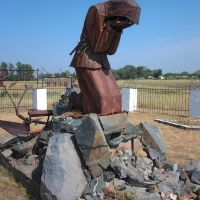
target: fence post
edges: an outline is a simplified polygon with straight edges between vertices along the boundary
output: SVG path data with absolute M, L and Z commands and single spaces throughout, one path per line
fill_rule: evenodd
M 192 117 L 196 118 L 200 118 L 200 105 L 199 107 L 200 103 L 200 90 L 198 89 L 193 89 L 195 90 L 190 90 L 190 103 L 189 116 Z
M 129 88 L 122 88 L 122 105 L 123 111 L 131 112 L 137 110 L 137 89 Z
M 39 69 L 37 67 L 37 76 L 36 74 L 37 78 L 37 89 L 38 87 L 39 82 L 38 77 L 39 73 Z

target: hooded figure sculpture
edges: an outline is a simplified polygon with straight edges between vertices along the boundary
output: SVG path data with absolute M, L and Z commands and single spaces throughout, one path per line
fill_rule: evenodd
M 80 100 L 83 113 L 93 113 L 105 115 L 122 112 L 122 99 L 120 91 L 117 85 L 109 64 L 107 57 L 107 55 L 113 55 L 117 50 L 123 29 L 139 23 L 140 8 L 134 0 L 111 0 L 90 7 L 87 14 L 81 36 L 80 41 L 71 54 L 75 51 L 75 54 L 71 63 L 71 66 L 75 68 L 81 92 Z

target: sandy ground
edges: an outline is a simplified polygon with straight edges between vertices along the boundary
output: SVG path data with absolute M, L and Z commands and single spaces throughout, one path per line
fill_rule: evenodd
M 200 147 L 199 149 L 200 141 L 200 131 L 191 131 L 180 129 L 166 125 L 155 122 L 154 119 L 158 118 L 165 119 L 185 119 L 180 117 L 161 115 L 149 113 L 140 113 L 136 112 L 129 114 L 129 121 L 136 125 L 140 123 L 145 121 L 147 122 L 151 122 L 157 125 L 160 129 L 166 144 L 168 151 L 168 160 L 177 163 L 181 165 L 185 165 L 190 159 L 200 161 Z M 21 200 L 30 199 L 26 193 L 26 189 L 19 184 L 15 182 L 14 178 L 0 165 L 0 199 L 3 200 L 14 200 L 12 199 Z M 17 131 L 23 130 L 22 121 L 16 117 L 14 113 L 0 113 L 0 121 L 15 122 L 17 122 L 13 124 Z M 0 137 L 4 136 L 8 134 L 4 128 L 0 127 Z M 34 125 L 30 128 L 35 129 L 40 129 L 40 127 Z M 12 127 L 10 131 L 13 131 Z
M 168 151 L 168 160 L 177 163 L 181 165 L 185 165 L 186 164 L 191 160 L 195 160 L 200 161 L 200 130 L 186 130 L 177 128 L 167 125 L 162 124 L 154 121 L 154 119 L 158 118 L 163 119 L 169 119 L 173 120 L 182 119 L 186 119 L 184 118 L 173 116 L 161 115 L 149 113 L 136 113 L 138 112 L 129 114 L 129 121 L 136 125 L 137 125 L 142 122 L 146 121 L 147 122 L 151 122 L 158 126 L 160 129 L 166 144 Z

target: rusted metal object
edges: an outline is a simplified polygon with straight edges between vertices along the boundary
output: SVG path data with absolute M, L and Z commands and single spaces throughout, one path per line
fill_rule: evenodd
M 89 113 L 93 112 L 99 114 L 105 115 L 122 112 L 121 95 L 116 83 L 115 79 L 110 68 L 110 65 L 107 58 L 107 55 L 111 55 L 115 53 L 118 47 L 121 35 L 124 29 L 134 24 L 139 24 L 140 8 L 134 0 L 111 0 L 90 7 L 87 14 L 81 36 L 80 41 L 71 53 L 76 52 L 71 62 L 71 66 L 76 68 L 77 76 L 81 90 L 81 95 L 82 109 L 84 113 Z
M 23 93 L 20 98 L 19 102 L 16 104 L 13 99 L 9 92 L 8 91 L 7 87 L 3 84 L 3 81 L 2 83 L 2 87 L 3 87 L 5 91 L 12 103 L 15 109 L 16 116 L 23 120 L 23 124 L 25 125 L 26 130 L 26 134 L 33 134 L 30 131 L 30 124 L 33 123 L 38 124 L 42 124 L 46 125 L 47 123 L 38 119 L 31 119 L 30 114 L 31 113 L 27 113 L 29 114 L 29 117 L 26 117 L 20 114 L 19 109 L 20 104 L 28 89 L 27 85 L 25 85 L 25 89 Z M 51 113 L 48 113 L 48 117 L 49 115 Z

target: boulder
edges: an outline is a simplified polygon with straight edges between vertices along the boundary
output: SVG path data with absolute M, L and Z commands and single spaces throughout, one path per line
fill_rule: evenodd
M 139 129 L 129 122 L 128 121 L 127 126 L 125 131 L 123 131 L 122 136 L 124 140 L 125 141 L 126 141 L 137 138 L 141 133 L 141 130 Z
M 128 116 L 127 113 L 119 113 L 117 114 L 102 116 L 99 117 L 100 124 L 102 125 L 102 128 L 105 134 L 110 134 L 123 131 L 127 126 L 127 120 Z
M 87 184 L 87 181 L 83 172 L 82 168 L 82 164 L 76 149 L 74 145 L 74 140 L 73 136 L 68 133 L 63 133 L 57 132 L 59 133 L 54 133 L 54 135 L 49 139 L 49 143 L 47 149 L 45 158 L 43 164 L 43 169 L 41 181 L 41 200 L 74 200 L 81 196 L 82 193 Z
M 103 176 L 99 176 L 99 177 L 92 179 L 88 184 L 85 189 L 83 193 L 83 195 L 85 198 L 86 199 L 102 199 L 104 191 L 104 190 L 107 186 L 107 183 L 104 181 Z
M 195 169 L 192 173 L 191 180 L 193 183 L 200 185 L 200 169 Z
M 146 143 L 144 144 L 153 148 L 157 151 L 161 153 L 165 153 L 166 155 L 166 148 L 165 143 L 161 135 L 160 130 L 158 127 L 152 124 L 147 122 L 144 122 L 140 124 L 142 130 L 142 134 L 143 142 Z
M 185 169 L 186 172 L 190 172 L 190 173 L 196 169 L 199 169 L 200 171 L 200 163 L 196 161 L 191 160 L 187 165 Z
M 156 167 L 160 168 L 163 167 L 163 166 L 166 162 L 167 161 L 166 154 L 164 153 L 160 153 L 154 149 L 150 147 L 150 148 L 147 149 L 149 157 L 153 160 L 156 166 Z
M 126 179 L 127 183 L 133 186 L 146 187 L 146 186 L 154 184 L 154 182 L 148 179 L 147 180 L 147 175 L 149 171 L 150 170 L 146 170 L 146 168 L 143 172 L 142 168 L 145 167 L 146 163 L 145 164 L 140 166 L 138 164 L 138 168 L 136 168 L 129 163 L 126 165 L 122 158 L 116 158 L 111 162 L 111 166 L 117 177 L 121 179 Z M 128 163 L 130 159 L 128 159 L 127 161 Z
M 179 183 L 179 176 L 180 176 L 179 172 L 177 172 L 169 171 L 168 173 L 167 171 L 166 177 L 167 175 L 167 179 L 166 180 L 161 182 L 158 185 L 158 189 L 159 187 L 160 192 L 162 192 L 166 195 L 175 194 L 179 196 L 180 196 L 180 191 L 181 191 Z
M 90 114 L 88 115 L 82 119 L 82 123 L 81 124 L 75 132 L 75 136 L 77 143 L 82 155 L 86 165 L 89 169 L 93 177 L 97 177 L 101 175 L 106 168 L 110 165 L 110 154 L 108 145 L 105 138 L 104 133 L 100 124 L 98 118 L 96 114 Z
M 71 117 L 65 116 L 65 114 L 62 115 L 57 117 L 54 116 L 52 122 L 53 120 L 53 130 L 55 131 L 59 131 L 71 133 L 75 133 L 73 132 L 79 127 L 82 122 L 82 120 L 80 119 L 74 119 Z
M 121 132 L 117 132 L 119 133 L 114 133 L 110 135 L 108 135 L 107 134 L 106 139 L 110 147 L 115 147 L 119 146 L 122 142 L 123 138 L 122 140 L 122 136 Z

